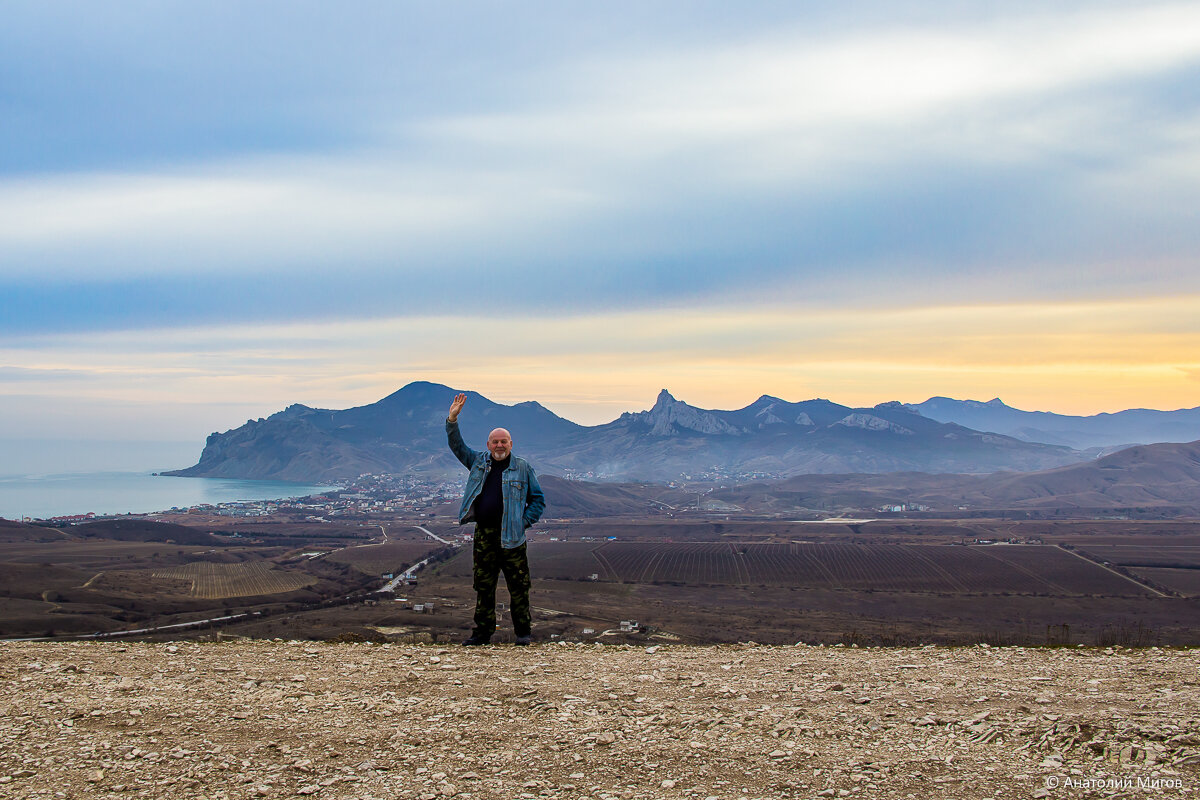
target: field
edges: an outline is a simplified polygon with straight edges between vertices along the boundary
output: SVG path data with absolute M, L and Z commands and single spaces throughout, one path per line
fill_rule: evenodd
M 605 518 L 593 520 L 550 520 L 530 531 L 535 634 L 541 638 L 612 642 L 717 642 L 906 644 L 986 642 L 1000 644 L 1200 644 L 1200 522 L 952 520 L 840 520 L 823 523 L 743 519 L 682 520 Z M 470 547 L 449 548 L 416 529 L 417 524 L 455 542 L 464 530 L 445 518 L 396 518 L 361 525 L 224 521 L 217 547 L 55 538 L 4 543 L 0 560 L 0 635 L 107 631 L 245 613 L 255 616 L 204 630 L 173 629 L 162 636 L 231 636 L 459 641 L 469 628 L 473 600 Z M 435 561 L 398 595 L 375 594 L 389 574 L 431 557 Z M 621 631 L 622 619 L 641 622 L 637 632 Z M 501 608 L 501 639 L 510 634 Z M 502 580 L 498 600 L 507 600 Z
M 540 635 L 608 641 L 640 638 L 617 630 L 622 619 L 641 622 L 641 641 L 732 642 L 844 642 L 896 644 L 989 642 L 999 644 L 1200 643 L 1200 606 L 1158 588 L 1185 593 L 1178 574 L 1152 576 L 1101 564 L 1089 550 L 1093 544 L 1135 546 L 1143 537 L 1152 545 L 1200 546 L 1200 524 L 1151 525 L 1136 523 L 1021 523 L 1003 520 L 941 521 L 854 521 L 824 524 L 743 521 L 681 522 L 610 520 L 556 524 L 529 544 L 536 626 Z M 468 628 L 472 601 L 468 551 L 423 574 L 419 589 L 410 591 L 413 602 L 436 601 L 439 615 L 425 618 L 388 608 L 388 624 L 452 640 Z M 346 609 L 342 621 L 368 627 L 380 614 L 369 609 Z M 323 613 L 320 626 L 331 630 L 336 620 Z
M 1079 549 L 1093 558 L 1124 569 L 1131 574 L 1186 597 L 1200 597 L 1200 545 L 1177 536 L 1161 536 L 1143 541 L 1110 542 L 1106 539 L 1083 544 Z
M 1200 598 L 1200 569 L 1148 568 L 1136 568 L 1129 571 L 1139 576 L 1174 591 L 1185 597 L 1194 598 Z
M 197 598 L 214 599 L 268 595 L 290 592 L 317 583 L 317 577 L 292 571 L 284 571 L 273 569 L 263 562 L 224 564 L 209 562 L 193 562 L 186 565 L 156 570 L 152 573 L 155 578 L 190 581 L 190 595 Z
M 344 548 L 331 553 L 326 558 L 331 561 L 350 565 L 367 575 L 378 576 L 389 573 L 397 573 L 417 563 L 434 550 L 444 546 L 440 543 L 425 536 L 418 540 L 392 541 L 375 545 L 367 545 Z
M 1121 544 L 1112 544 L 1100 543 L 1087 545 L 1086 549 L 1091 554 L 1111 563 L 1134 567 L 1167 567 L 1189 569 L 1200 569 L 1200 547 L 1188 545 L 1179 545 L 1129 542 Z
M 111 568 L 118 564 L 134 564 L 177 563 L 210 552 L 212 548 L 179 545 L 151 542 L 134 542 L 103 540 L 54 540 L 47 542 L 35 542 L 5 543 L 0 551 L 2 561 L 10 563 L 44 563 L 84 570 L 95 570 Z
M 704 586 L 772 586 L 809 589 L 970 594 L 999 593 L 1051 595 L 1140 596 L 1153 594 L 1147 587 L 1060 548 L 1046 545 L 990 545 L 986 546 L 810 543 L 777 544 L 761 543 L 537 542 L 530 547 L 531 571 L 547 579 L 586 580 L 596 574 L 597 580 L 623 583 Z M 456 574 L 466 575 L 469 565 L 465 559 L 455 561 Z
M 328 558 L 343 551 L 366 554 L 378 548 L 352 546 L 384 535 L 379 526 L 263 524 L 220 530 L 212 546 L 180 545 L 165 541 L 119 541 L 79 537 L 77 529 L 45 529 L 10 526 L 0 547 L 0 636 L 81 635 L 207 619 L 232 613 L 279 614 L 329 602 L 355 591 L 378 588 L 381 583 L 376 572 L 365 573 L 353 556 L 341 562 Z M 420 533 L 383 546 L 393 557 L 421 553 L 443 546 Z M 163 526 L 164 536 L 178 536 L 178 528 Z M 148 536 L 155 534 L 154 523 L 142 523 Z M 205 524 L 198 531 L 210 531 L 216 526 Z

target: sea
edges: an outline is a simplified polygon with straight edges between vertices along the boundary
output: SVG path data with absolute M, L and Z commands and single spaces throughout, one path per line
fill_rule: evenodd
M 60 474 L 0 475 L 0 517 L 14 520 L 94 513 L 100 515 L 155 512 L 196 505 L 240 501 L 282 499 L 320 493 L 335 487 L 284 482 L 164 476 L 145 471 L 103 471 Z

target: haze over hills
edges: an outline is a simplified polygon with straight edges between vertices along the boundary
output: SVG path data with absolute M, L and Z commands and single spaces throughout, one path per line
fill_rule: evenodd
M 1058 444 L 1078 449 L 1101 448 L 1163 442 L 1189 442 L 1200 438 L 1200 407 L 1170 411 L 1135 409 L 1084 417 L 1037 411 L 1024 411 L 1007 406 L 998 397 L 986 402 L 933 397 L 924 402 L 906 406 L 934 420 L 962 425 L 976 430 L 1000 433 L 1025 441 Z
M 864 472 L 869 473 L 915 470 L 938 472 L 989 472 L 1001 469 L 1028 470 L 1076 462 L 1085 456 L 1067 448 L 1030 443 L 930 420 L 894 402 L 858 410 L 820 399 L 794 403 L 765 395 L 743 409 L 728 411 L 698 409 L 678 400 L 663 389 L 650 411 L 623 414 L 614 422 L 588 429 L 543 458 L 556 468 L 595 473 L 600 477 L 639 480 L 668 480 L 705 473 L 728 475 Z
M 678 400 L 664 389 L 650 410 L 623 414 L 611 423 L 585 427 L 559 417 L 535 401 L 502 406 L 472 391 L 460 422 L 465 439 L 479 448 L 492 428 L 502 426 L 512 430 L 518 453 L 530 458 L 543 474 L 584 474 L 607 480 L 663 481 L 709 472 L 735 477 L 821 473 L 918 471 L 935 472 L 984 472 L 1043 469 L 1081 461 L 1086 455 L 1066 447 L 1029 442 L 932 420 L 895 401 L 857 410 L 821 399 L 795 403 L 764 395 L 745 408 L 729 411 L 700 409 Z M 229 431 L 210 435 L 197 465 L 166 474 L 189 477 L 216 477 L 320 482 L 355 477 L 364 473 L 411 471 L 458 476 L 462 470 L 446 448 L 443 422 L 455 388 L 417 381 L 373 404 L 345 410 L 326 410 L 297 405 Z
M 1152 517 L 1197 516 L 1200 512 L 1200 441 L 1185 444 L 1167 443 L 1133 447 L 1090 461 L 1047 470 L 1023 473 L 1002 472 L 985 475 L 906 472 L 871 474 L 808 474 L 775 481 L 756 481 L 699 494 L 648 483 L 597 483 L 546 478 L 544 485 L 556 516 L 597 517 L 666 512 L 682 506 L 726 513 L 801 515 L 810 512 L 827 512 L 832 514 L 874 512 L 885 506 L 906 506 L 910 512 L 920 508 L 934 514 L 1030 511 L 1039 516 L 1072 516 L 1129 512 Z
M 806 509 L 878 508 L 885 505 L 920 505 L 936 512 L 994 510 L 1056 511 L 1063 513 L 1135 509 L 1171 516 L 1200 514 L 1200 441 L 1188 443 L 1164 443 L 1132 447 L 1095 460 L 1042 471 L 983 475 L 904 473 L 872 475 L 803 475 L 776 482 L 750 484 L 712 492 L 712 498 L 758 512 Z
M 1037 473 L 987 476 L 981 495 L 994 504 L 1015 507 L 1060 507 L 1098 508 L 1107 506 L 1146 507 L 1173 505 L 1200 509 L 1200 441 L 1182 444 L 1162 443 L 1128 448 L 1093 461 Z

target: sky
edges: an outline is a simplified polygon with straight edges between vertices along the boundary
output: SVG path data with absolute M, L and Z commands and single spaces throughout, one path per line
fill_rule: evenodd
M 330 409 L 368 404 L 415 380 L 437 381 L 507 403 L 535 399 L 571 420 L 594 425 L 652 405 L 660 388 L 700 408 L 740 408 L 765 393 L 796 401 L 820 397 L 856 407 L 942 395 L 1073 414 L 1200 404 L 1200 4 L 1137 2 L 618 2 L 603 3 L 227 2 L 6 0 L 0 43 L 0 441 L 184 442 L 196 456 L 205 436 L 298 403 Z

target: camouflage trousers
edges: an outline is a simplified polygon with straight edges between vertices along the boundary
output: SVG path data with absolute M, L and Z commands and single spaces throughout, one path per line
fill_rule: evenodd
M 474 619 L 474 636 L 490 637 L 495 631 L 497 626 L 495 606 L 495 597 L 499 573 L 503 572 L 510 597 L 510 606 L 515 636 L 528 636 L 531 631 L 531 618 L 529 596 L 531 582 L 525 542 L 516 548 L 505 549 L 501 545 L 501 533 L 499 528 L 486 528 L 476 525 L 473 549 L 473 584 L 477 597 Z

